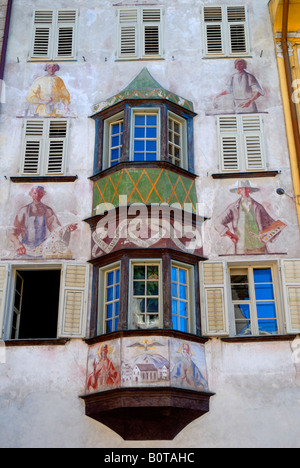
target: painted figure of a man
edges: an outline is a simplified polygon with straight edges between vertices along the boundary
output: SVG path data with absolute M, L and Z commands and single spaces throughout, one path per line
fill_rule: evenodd
M 226 236 L 230 238 L 234 245 L 236 254 L 254 254 L 267 252 L 267 244 L 261 240 L 260 234 L 274 224 L 275 220 L 271 217 L 263 206 L 251 197 L 251 194 L 260 190 L 259 188 L 252 187 L 248 181 L 244 181 L 239 183 L 237 187 L 230 190 L 232 193 L 236 193 L 241 197 L 236 201 L 227 207 L 224 214 L 218 220 L 215 227 L 221 236 Z
M 237 59 L 234 63 L 237 72 L 233 74 L 227 88 L 215 97 L 218 98 L 230 94 L 232 94 L 234 101 L 234 109 L 236 113 L 258 113 L 256 102 L 259 97 L 264 95 L 264 92 L 254 75 L 251 74 L 246 71 L 247 63 L 244 59 Z
M 35 112 L 39 117 L 61 117 L 69 114 L 70 95 L 62 79 L 54 74 L 61 68 L 55 63 L 48 63 L 45 67 L 46 75 L 37 79 L 34 83 L 27 96 L 26 99 L 30 104 L 36 105 Z
M 13 242 L 17 255 L 22 256 L 27 254 L 35 256 L 36 252 L 42 254 L 43 249 L 41 247 L 47 240 L 52 233 L 59 229 L 59 230 L 64 237 L 60 236 L 60 243 L 68 244 L 70 237 L 70 233 L 77 229 L 77 224 L 70 224 L 63 230 L 57 217 L 52 208 L 44 204 L 42 200 L 46 193 L 44 187 L 40 186 L 34 186 L 29 193 L 33 201 L 20 209 L 15 218 L 13 232 L 10 236 L 10 240 Z M 56 240 L 59 238 L 56 235 Z

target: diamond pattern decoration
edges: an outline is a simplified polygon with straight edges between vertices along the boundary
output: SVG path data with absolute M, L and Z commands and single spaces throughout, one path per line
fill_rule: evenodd
M 147 205 L 154 204 L 166 204 L 171 205 L 175 203 L 180 205 L 183 210 L 185 204 L 191 204 L 193 213 L 197 213 L 196 204 L 196 192 L 194 179 L 189 178 L 168 170 L 159 168 L 124 168 L 98 180 L 94 186 L 93 214 L 100 214 L 114 207 L 130 205 L 134 203 L 138 203 Z

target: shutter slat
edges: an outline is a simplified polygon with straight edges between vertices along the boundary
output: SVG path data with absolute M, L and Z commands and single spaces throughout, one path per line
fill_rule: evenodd
M 39 174 L 40 163 L 41 159 L 41 154 L 44 132 L 44 122 L 40 120 L 26 120 L 25 137 L 25 148 L 24 153 L 23 174 Z
M 282 260 L 282 269 L 283 283 L 285 294 L 285 305 L 286 325 L 287 333 L 300 333 L 300 260 Z
M 60 312 L 60 325 L 59 336 L 66 337 L 81 337 L 85 336 L 86 301 L 86 294 L 87 268 L 85 265 L 67 265 L 64 267 L 63 300 L 61 305 L 62 309 Z
M 224 264 L 221 262 L 206 262 L 202 264 L 202 288 L 204 299 L 205 314 L 204 319 L 205 328 L 204 333 L 208 336 L 226 336 L 229 334 L 228 327 L 226 296 L 226 279 L 224 273 Z

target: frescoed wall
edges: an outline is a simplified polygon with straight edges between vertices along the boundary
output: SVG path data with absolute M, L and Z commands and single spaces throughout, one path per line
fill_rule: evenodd
M 10 258 L 31 260 L 42 259 L 74 259 L 74 252 L 71 251 L 78 240 L 78 236 L 72 243 L 72 236 L 77 235 L 79 228 L 76 213 L 69 213 L 57 214 L 55 206 L 57 202 L 51 198 L 47 192 L 47 187 L 40 185 L 35 185 L 31 186 L 27 186 L 23 196 L 23 204 L 19 196 L 15 209 L 11 213 L 10 226 L 6 231 L 6 238 L 1 241 L 6 243 L 5 247 L 2 251 L 2 258 Z
M 212 108 L 210 113 L 214 114 L 227 113 L 255 113 L 259 112 L 258 99 L 265 94 L 255 75 L 249 72 L 248 69 L 249 62 L 244 59 L 237 59 L 231 62 L 234 66 L 235 71 L 225 84 L 224 89 L 212 97 Z
M 87 393 L 93 393 L 115 388 L 140 387 L 161 387 L 170 386 L 201 391 L 208 391 L 207 373 L 204 344 L 163 336 L 135 336 L 108 341 L 90 346 L 89 351 L 87 377 Z
M 62 78 L 56 74 L 61 71 L 61 66 L 57 63 L 46 63 L 44 66 L 45 75 L 39 77 L 34 79 L 30 88 L 27 92 L 25 100 L 22 104 L 21 116 L 26 117 L 34 117 L 43 118 L 41 117 L 53 118 L 72 117 L 74 116 L 71 111 L 71 96 Z M 40 67 L 38 67 L 38 74 L 40 71 Z

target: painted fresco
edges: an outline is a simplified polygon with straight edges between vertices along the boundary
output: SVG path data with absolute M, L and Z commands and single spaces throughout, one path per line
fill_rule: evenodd
M 231 254 L 239 255 L 260 254 L 268 254 L 270 245 L 275 243 L 287 226 L 287 224 L 281 220 L 276 218 L 267 210 L 263 204 L 256 201 L 254 194 L 258 193 L 261 189 L 253 185 L 247 181 L 239 181 L 229 192 L 238 195 L 238 199 L 234 200 L 214 221 L 214 227 L 221 238 L 229 238 L 232 246 L 227 249 L 222 251 L 222 255 Z M 273 254 L 275 249 L 272 249 Z
M 9 231 L 8 238 L 12 247 L 12 253 L 16 258 L 33 259 L 41 258 L 48 259 L 55 258 L 72 259 L 72 252 L 69 245 L 72 233 L 78 229 L 78 225 L 73 223 L 62 226 L 57 216 L 51 207 L 42 202 L 42 200 L 46 194 L 46 189 L 42 186 L 33 186 L 30 190 L 28 194 L 33 201 L 20 207 L 14 217 L 12 227 Z
M 103 391 L 120 387 L 121 377 L 119 365 L 120 361 L 120 340 L 115 340 L 100 345 L 98 344 L 90 348 L 89 355 L 87 386 L 87 391 L 92 392 Z
M 24 117 L 46 117 L 50 118 L 65 117 L 71 117 L 72 115 L 70 107 L 71 100 L 70 94 L 62 78 L 58 77 L 56 73 L 60 71 L 60 66 L 56 63 L 47 63 L 44 69 L 46 74 L 36 79 L 32 85 L 26 96 L 26 102 L 24 105 Z
M 245 59 L 235 59 L 234 64 L 235 71 L 230 77 L 226 86 L 217 94 L 212 97 L 212 101 L 208 105 L 207 114 L 221 114 L 232 113 L 236 114 L 255 113 L 259 113 L 258 102 L 259 98 L 265 95 L 264 91 L 255 75 L 247 71 L 248 63 Z
M 199 391 L 208 391 L 207 375 L 204 345 L 172 338 L 160 336 L 145 337 L 141 336 L 134 336 L 105 342 L 105 343 L 92 345 L 89 350 L 86 392 L 91 393 L 117 388 L 172 386 Z
M 164 386 L 169 384 L 170 365 L 169 360 L 169 355 L 168 338 L 162 337 L 142 338 L 144 337 L 135 337 L 129 339 L 124 342 L 122 361 L 122 384 L 127 387 L 136 386 Z
M 171 366 L 172 369 L 171 374 L 171 385 L 176 387 L 187 388 L 194 390 L 204 391 L 208 391 L 207 377 L 204 345 L 197 344 L 185 341 L 177 340 L 173 339 L 170 346 Z

